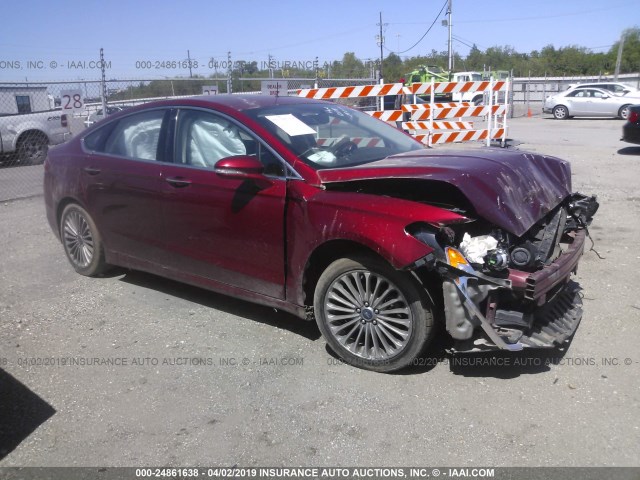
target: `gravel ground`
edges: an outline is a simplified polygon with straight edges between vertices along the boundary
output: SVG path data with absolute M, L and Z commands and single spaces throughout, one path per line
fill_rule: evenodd
M 436 340 L 433 357 L 407 371 L 391 375 L 377 374 L 342 365 L 328 352 L 316 326 L 286 314 L 141 273 L 117 270 L 103 278 L 91 279 L 74 274 L 46 221 L 41 196 L 0 203 L 0 404 L 4 425 L 0 424 L 0 466 L 76 466 L 211 465 L 270 466 L 316 465 L 587 466 L 640 466 L 640 356 L 636 340 L 640 337 L 640 251 L 636 250 L 640 233 L 640 149 L 620 143 L 621 120 L 554 120 L 544 117 L 513 119 L 510 134 L 516 147 L 559 156 L 572 161 L 574 190 L 598 194 L 602 206 L 590 230 L 603 261 L 593 251 L 585 253 L 577 278 L 584 289 L 586 314 L 567 353 L 468 356 L 462 365 L 443 352 L 444 336 Z M 110 359 L 120 365 L 57 365 L 66 358 Z M 29 167 L 31 182 L 42 177 L 41 167 Z M 33 357 L 56 365 L 23 365 Z

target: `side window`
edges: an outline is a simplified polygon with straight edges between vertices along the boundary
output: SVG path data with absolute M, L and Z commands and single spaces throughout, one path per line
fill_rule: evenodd
M 137 159 L 154 160 L 158 159 L 158 146 L 163 118 L 165 114 L 165 110 L 154 110 L 152 111 L 136 114 L 120 119 L 110 133 L 103 146 L 97 150 L 104 153 L 133 158 Z M 89 136 L 85 141 L 85 145 L 89 148 L 86 140 L 92 140 Z
M 601 92 L 597 91 L 593 90 L 595 91 L 592 91 L 592 95 L 593 97 L 600 98 L 604 96 L 605 94 Z
M 15 96 L 18 113 L 21 114 L 32 113 L 31 106 L 30 97 L 27 95 L 17 95 Z
M 179 115 L 176 141 L 175 162 L 183 164 L 209 168 L 213 168 L 218 161 L 223 158 L 240 155 L 255 156 L 263 163 L 266 175 L 284 176 L 284 167 L 281 161 L 268 149 L 251 135 L 234 123 L 220 116 L 207 112 L 195 110 L 182 110 Z
M 240 129 L 240 137 L 247 148 L 247 155 L 256 155 L 263 165 L 265 174 L 271 176 L 277 176 L 281 177 L 285 176 L 285 171 L 284 166 L 281 160 L 259 141 L 255 140 L 256 139 Z

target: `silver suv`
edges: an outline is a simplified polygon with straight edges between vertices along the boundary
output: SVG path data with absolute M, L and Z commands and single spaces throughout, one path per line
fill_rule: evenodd
M 639 91 L 638 89 L 622 83 L 614 82 L 598 82 L 596 83 L 591 83 L 573 84 L 568 87 L 567 91 L 571 90 L 587 88 L 596 88 L 609 91 L 616 95 L 626 95 L 631 93 L 634 97 Z

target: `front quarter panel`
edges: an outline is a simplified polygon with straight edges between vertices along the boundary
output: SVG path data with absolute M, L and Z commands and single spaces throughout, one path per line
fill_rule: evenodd
M 406 232 L 406 226 L 416 222 L 424 222 L 436 225 L 464 221 L 465 217 L 440 208 L 400 199 L 359 193 L 328 191 L 307 185 L 303 182 L 291 182 L 289 190 L 290 200 L 287 215 L 287 240 L 289 264 L 287 296 L 289 300 L 299 305 L 304 304 L 304 294 L 302 290 L 303 276 L 308 261 L 314 251 L 327 242 L 335 240 L 347 240 L 361 245 L 381 256 L 397 269 L 405 268 L 417 260 L 429 254 L 433 249 Z

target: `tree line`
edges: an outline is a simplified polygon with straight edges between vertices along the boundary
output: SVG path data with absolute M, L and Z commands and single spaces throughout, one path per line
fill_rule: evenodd
M 521 77 L 604 75 L 614 74 L 619 45 L 619 40 L 605 52 L 593 52 L 589 48 L 573 45 L 557 48 L 552 45 L 527 53 L 520 53 L 510 46 L 495 46 L 483 51 L 473 44 L 466 58 L 456 54 L 454 58 L 455 71 L 466 71 L 501 70 L 512 71 L 514 76 Z M 445 69 L 448 64 L 448 55 L 446 51 L 440 52 L 432 49 L 431 54 L 402 59 L 392 53 L 383 60 L 383 77 L 389 81 L 396 81 L 420 65 L 438 65 Z M 625 31 L 623 54 L 621 60 L 620 73 L 640 73 L 640 28 L 635 27 Z
M 573 45 L 557 48 L 552 45 L 527 53 L 520 53 L 510 46 L 495 46 L 482 50 L 473 45 L 467 56 L 463 57 L 456 53 L 454 57 L 455 71 L 467 71 L 504 70 L 512 72 L 515 77 L 610 75 L 614 73 L 619 45 L 619 40 L 605 52 L 593 52 L 589 48 Z M 275 78 L 308 78 L 312 85 L 315 78 L 374 78 L 381 68 L 379 59 L 360 59 L 352 52 L 346 52 L 341 60 L 318 64 L 317 70 L 286 69 L 270 71 L 258 68 L 258 62 L 240 60 L 235 62 L 232 71 L 232 87 L 234 92 L 260 90 L 260 81 L 250 78 L 268 78 L 272 73 Z M 193 79 L 156 80 L 133 86 L 109 96 L 109 101 L 169 95 L 194 95 L 202 93 L 202 86 L 211 85 L 211 81 L 216 75 L 207 77 L 195 75 Z M 383 59 L 382 72 L 385 82 L 398 82 L 421 65 L 435 65 L 445 68 L 449 64 L 447 51 L 433 51 L 423 55 L 402 58 L 391 52 Z M 640 73 L 640 28 L 635 27 L 625 31 L 620 73 Z M 218 81 L 219 93 L 225 93 L 227 88 L 226 81 Z M 227 72 L 221 72 L 217 78 L 227 77 Z

